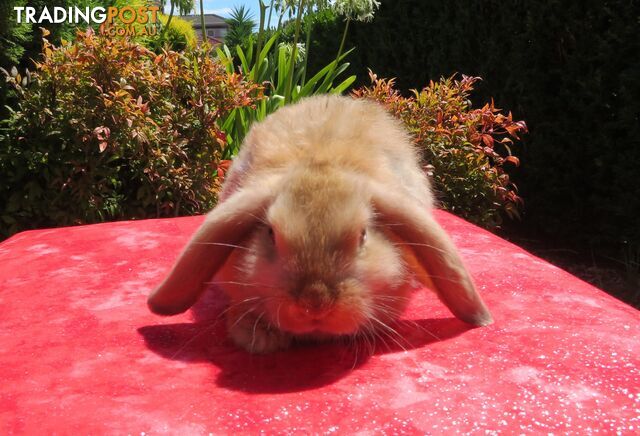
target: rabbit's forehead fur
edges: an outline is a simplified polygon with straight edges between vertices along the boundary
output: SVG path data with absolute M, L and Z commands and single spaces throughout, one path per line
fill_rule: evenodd
M 320 164 L 294 170 L 287 176 L 283 178 L 282 188 L 266 215 L 266 221 L 273 228 L 279 245 L 284 254 L 295 258 L 302 268 L 306 264 L 310 267 L 323 261 L 345 262 L 345 257 L 352 256 L 357 247 L 361 233 L 367 226 L 371 218 L 371 211 L 366 191 L 356 176 L 352 176 Z
M 305 166 L 324 162 L 343 170 L 349 169 L 369 174 L 373 173 L 380 164 L 379 159 L 384 156 L 375 148 L 393 146 L 406 141 L 406 135 L 393 119 L 376 104 L 344 98 L 328 96 L 306 100 L 300 104 L 283 108 L 255 128 L 248 137 L 247 143 L 255 142 L 256 146 L 252 147 L 253 161 L 259 165 L 280 168 Z M 414 160 L 413 152 L 410 160 Z
M 419 159 L 407 133 L 400 122 L 392 117 L 377 103 L 345 97 L 326 95 L 305 99 L 300 103 L 284 107 L 252 127 L 232 168 L 222 196 L 226 197 L 239 188 L 256 184 L 264 184 L 266 179 L 278 175 L 281 179 L 291 175 L 292 170 L 301 169 L 330 168 L 340 172 L 352 172 L 384 184 L 390 183 L 427 207 L 431 207 L 432 199 L 427 180 L 418 164 Z

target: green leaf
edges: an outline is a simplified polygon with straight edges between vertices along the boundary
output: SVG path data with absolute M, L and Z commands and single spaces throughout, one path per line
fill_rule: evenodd
M 264 81 L 264 77 L 257 74 L 261 71 L 262 65 L 266 58 L 269 51 L 276 41 L 279 36 L 279 32 L 276 32 L 267 42 L 258 55 L 249 75 L 249 79 L 257 83 L 260 83 Z
M 241 67 L 242 71 L 245 76 L 250 69 L 249 64 L 241 47 L 240 45 L 236 46 L 236 51 L 241 62 Z
M 341 83 L 337 86 L 332 89 L 330 93 L 336 94 L 340 94 L 344 92 L 349 86 L 354 83 L 356 79 L 356 75 L 352 75 L 346 79 Z

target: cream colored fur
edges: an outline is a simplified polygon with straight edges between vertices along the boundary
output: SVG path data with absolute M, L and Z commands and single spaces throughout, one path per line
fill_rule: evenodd
M 491 319 L 452 243 L 431 215 L 433 200 L 429 184 L 419 164 L 419 160 L 402 125 L 375 103 L 336 96 L 322 96 L 308 99 L 277 111 L 251 129 L 225 181 L 220 203 L 208 216 L 183 253 L 167 278 L 149 298 L 149 305 L 155 313 L 172 314 L 187 310 L 212 280 L 220 285 L 232 301 L 227 316 L 230 337 L 239 345 L 253 352 L 266 352 L 285 347 L 297 336 L 321 338 L 367 332 L 380 327 L 385 328 L 402 313 L 410 299 L 412 273 L 421 278 L 425 270 L 441 300 L 461 319 L 476 325 L 489 324 Z

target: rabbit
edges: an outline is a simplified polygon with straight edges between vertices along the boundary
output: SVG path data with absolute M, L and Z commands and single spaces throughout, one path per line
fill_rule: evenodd
M 402 314 L 418 281 L 435 290 L 440 299 L 456 317 L 478 327 L 492 323 L 491 315 L 478 293 L 452 242 L 432 216 L 434 201 L 429 182 L 421 167 L 417 152 L 402 124 L 375 102 L 336 95 L 325 95 L 307 98 L 279 110 L 252 126 L 225 179 L 217 206 L 209 213 L 178 259 L 170 273 L 148 298 L 148 305 L 155 314 L 171 315 L 187 311 L 212 281 L 218 283 L 230 301 L 226 316 L 229 337 L 239 346 L 252 353 L 267 353 L 288 347 L 295 338 L 322 340 L 386 328 Z

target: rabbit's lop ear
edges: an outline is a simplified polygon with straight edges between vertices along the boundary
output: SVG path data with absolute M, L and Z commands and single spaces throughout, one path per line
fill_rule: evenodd
M 387 224 L 389 230 L 397 235 L 413 252 L 417 260 L 427 273 L 432 282 L 439 297 L 455 316 L 468 323 L 479 326 L 491 324 L 493 320 L 491 315 L 478 293 L 451 240 L 431 215 L 414 201 L 398 201 L 399 196 L 395 196 L 389 191 L 378 190 L 373 196 L 373 204 L 383 224 Z
M 245 190 L 238 191 L 215 207 L 207 216 L 204 222 L 192 238 L 178 259 L 170 273 L 148 298 L 148 305 L 152 312 L 163 315 L 171 315 L 183 312 L 194 304 L 213 276 L 223 265 L 234 248 L 255 228 L 270 200 L 270 195 L 267 191 Z

